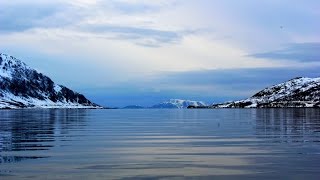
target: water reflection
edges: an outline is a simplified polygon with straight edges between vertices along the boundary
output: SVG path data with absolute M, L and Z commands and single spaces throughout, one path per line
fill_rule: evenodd
M 34 179 L 162 179 L 170 178 L 187 179 L 272 179 L 278 177 L 282 179 L 302 178 L 314 179 L 319 176 L 320 146 L 320 111 L 316 109 L 222 109 L 206 110 L 201 110 L 48 110 L 0 111 L 0 162 L 0 177 L 15 175 L 15 178 Z
M 256 117 L 256 135 L 261 138 L 270 138 L 278 141 L 279 142 L 305 142 L 310 141 L 315 142 L 319 142 L 320 133 L 320 110 L 311 108 L 307 109 L 260 109 L 255 111 Z
M 18 162 L 27 159 L 34 159 L 43 158 L 49 156 L 27 156 L 1 155 L 6 152 L 29 151 L 35 151 L 48 150 L 56 144 L 54 142 L 60 137 L 67 135 L 69 130 L 74 128 L 80 124 L 85 126 L 85 118 L 88 113 L 84 110 L 70 110 L 66 109 L 64 110 L 0 110 L 0 163 L 7 163 Z
M 271 179 L 275 178 L 280 179 L 319 179 L 319 174 L 318 170 L 320 167 L 319 163 L 320 159 L 320 109 L 314 109 L 310 108 L 304 109 L 297 109 L 294 108 L 290 109 L 263 109 L 255 110 L 255 119 L 256 123 L 255 132 L 257 139 L 264 139 L 260 143 L 256 145 L 256 148 L 263 149 L 272 153 L 278 153 L 275 155 L 270 157 L 266 156 L 252 158 L 252 157 L 246 158 L 254 164 L 264 164 L 262 172 L 270 172 L 268 173 L 262 173 L 262 177 L 267 177 Z

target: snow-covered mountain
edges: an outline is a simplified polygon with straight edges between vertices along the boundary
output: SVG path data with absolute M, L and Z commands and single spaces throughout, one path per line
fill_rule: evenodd
M 178 99 L 171 99 L 168 101 L 166 101 L 155 105 L 150 108 L 159 108 L 172 109 L 176 108 L 181 109 L 188 108 L 189 106 L 198 107 L 202 107 L 207 106 L 207 104 L 203 102 L 199 101 L 184 100 Z
M 320 107 L 320 78 L 315 78 L 299 77 L 290 80 L 286 82 L 279 84 L 266 88 L 247 99 L 238 101 L 224 103 L 222 104 L 215 104 L 211 107 L 216 108 L 248 108 L 271 107 Z
M 12 108 L 101 108 L 101 107 L 91 102 L 83 96 L 83 95 L 73 91 L 64 86 L 56 84 L 48 77 L 38 72 L 25 64 L 21 61 L 11 56 L 1 53 L 0 56 L 0 109 L 7 108 L 5 109 Z
M 145 107 L 137 105 L 128 105 L 130 106 L 126 106 L 121 109 L 145 109 Z

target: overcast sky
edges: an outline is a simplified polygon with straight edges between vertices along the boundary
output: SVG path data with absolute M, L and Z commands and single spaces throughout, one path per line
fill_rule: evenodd
M 148 106 L 167 99 L 174 98 L 201 100 L 211 103 L 244 98 L 267 86 L 299 76 L 319 77 L 320 43 L 320 1 L 316 0 L 222 0 L 69 0 L 0 0 L 0 52 L 12 55 L 51 77 L 55 82 L 69 87 L 84 94 L 95 102 L 109 106 L 122 106 L 134 104 Z

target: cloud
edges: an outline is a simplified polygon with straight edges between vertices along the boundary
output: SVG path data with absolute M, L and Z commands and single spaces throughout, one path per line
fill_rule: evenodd
M 299 76 L 308 76 L 315 77 L 320 76 L 320 72 L 318 70 L 318 66 L 313 67 L 305 68 L 304 69 L 298 68 L 288 68 L 284 67 L 274 68 L 248 68 L 226 69 L 208 70 L 192 71 L 176 73 L 169 73 L 162 78 L 169 81 L 167 82 L 175 82 L 176 84 L 205 85 L 215 84 L 226 85 L 239 85 L 246 85 L 264 83 L 270 83 L 274 82 L 287 80 Z M 271 73 L 274 76 L 269 77 Z
M 100 37 L 109 39 L 129 41 L 139 46 L 152 47 L 159 47 L 165 44 L 170 44 L 179 42 L 184 34 L 180 31 L 173 30 L 169 30 L 165 28 L 151 26 L 145 15 L 147 12 L 152 13 L 156 10 L 160 10 L 163 6 L 167 6 L 166 1 L 160 1 L 152 3 L 145 1 L 126 1 L 122 0 L 103 2 L 105 1 L 98 1 L 78 0 L 67 3 L 60 1 L 53 3 L 49 1 L 35 1 L 31 3 L 27 3 L 17 0 L 10 3 L 5 3 L 0 6 L 1 13 L 0 16 L 0 32 L 5 33 L 21 33 L 35 29 L 46 29 L 48 33 L 50 29 L 62 29 L 72 31 L 76 34 L 81 34 L 88 37 Z M 138 15 L 143 13 L 143 16 Z
M 82 30 L 90 33 L 99 34 L 99 36 L 104 37 L 110 39 L 114 39 L 132 41 L 136 44 L 138 45 L 150 47 L 158 47 L 164 44 L 167 44 L 176 43 L 180 41 L 182 37 L 182 32 L 169 31 L 138 27 L 124 26 L 102 25 L 87 25 L 79 28 L 77 29 L 82 29 Z
M 260 53 L 249 55 L 249 56 L 257 58 L 264 58 L 274 60 L 289 60 L 305 62 L 319 62 L 320 60 L 320 42 L 317 42 L 313 43 L 297 43 L 291 44 L 285 48 L 280 50 L 270 51 L 271 52 Z
M 134 14 L 139 13 L 137 14 L 152 12 L 160 10 L 161 8 L 159 5 L 147 3 L 135 3 L 128 1 L 129 2 L 119 1 L 116 1 L 112 2 L 112 7 L 119 11 L 119 12 L 127 14 Z
M 214 97 L 218 100 L 222 97 L 236 97 L 241 98 L 248 97 L 260 90 L 266 87 L 289 80 L 296 77 L 320 77 L 320 74 L 318 70 L 320 65 L 312 67 L 304 68 L 288 68 L 284 67 L 278 68 L 247 68 L 227 69 L 209 70 L 193 71 L 174 73 L 169 73 L 151 81 L 157 83 L 152 85 L 162 90 L 179 90 L 183 92 L 194 93 L 198 94 L 199 97 L 203 97 L 203 95 L 207 95 L 209 97 Z
M 58 2 L 54 3 L 41 3 L 36 1 L 32 3 L 27 3 L 23 2 L 17 3 L 13 3 L 5 3 L 0 6 L 0 24 L 1 24 L 0 28 L 0 32 L 8 33 L 13 32 L 20 32 L 37 27 L 56 27 L 66 23 L 62 19 L 58 22 L 51 18 L 62 11 L 66 9 L 66 6 Z M 47 20 L 50 19 L 50 21 Z

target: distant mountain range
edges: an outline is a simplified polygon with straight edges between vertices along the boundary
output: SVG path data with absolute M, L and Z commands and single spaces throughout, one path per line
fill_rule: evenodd
M 71 90 L 65 86 L 59 85 L 55 83 L 48 77 L 38 72 L 21 61 L 11 56 L 1 53 L 0 56 L 0 109 L 32 108 L 101 108 L 101 106 L 91 102 L 83 95 Z
M 233 101 L 218 104 L 208 105 L 206 103 L 199 101 L 182 100 L 178 99 L 173 99 L 155 105 L 148 108 L 160 108 L 164 109 L 173 108 L 177 109 L 192 108 L 272 108 L 307 107 L 320 107 L 320 78 L 297 77 L 288 81 L 266 88 L 260 91 L 251 97 L 243 100 Z M 145 107 L 137 106 L 129 106 L 125 108 L 134 109 L 140 109 Z
M 130 106 L 126 106 L 121 109 L 145 109 L 145 107 L 136 105 L 128 105 Z
M 320 78 L 297 77 L 286 82 L 269 87 L 262 90 L 251 97 L 243 100 L 236 101 L 219 104 L 215 104 L 209 107 L 214 108 L 267 108 L 278 107 L 282 108 L 287 107 L 320 107 Z
M 199 107 L 207 106 L 207 104 L 201 101 L 182 100 L 180 99 L 171 99 L 168 101 L 166 101 L 152 106 L 151 108 L 167 108 L 165 109 L 171 108 L 182 109 L 186 108 L 190 106 Z
M 136 105 L 132 105 L 124 107 L 123 109 L 185 109 L 191 106 L 194 107 L 199 107 L 197 108 L 203 107 L 205 107 L 209 106 L 205 103 L 201 101 L 196 101 L 177 99 L 170 99 L 170 100 L 162 102 L 158 104 L 156 104 L 150 107 L 144 107 Z

